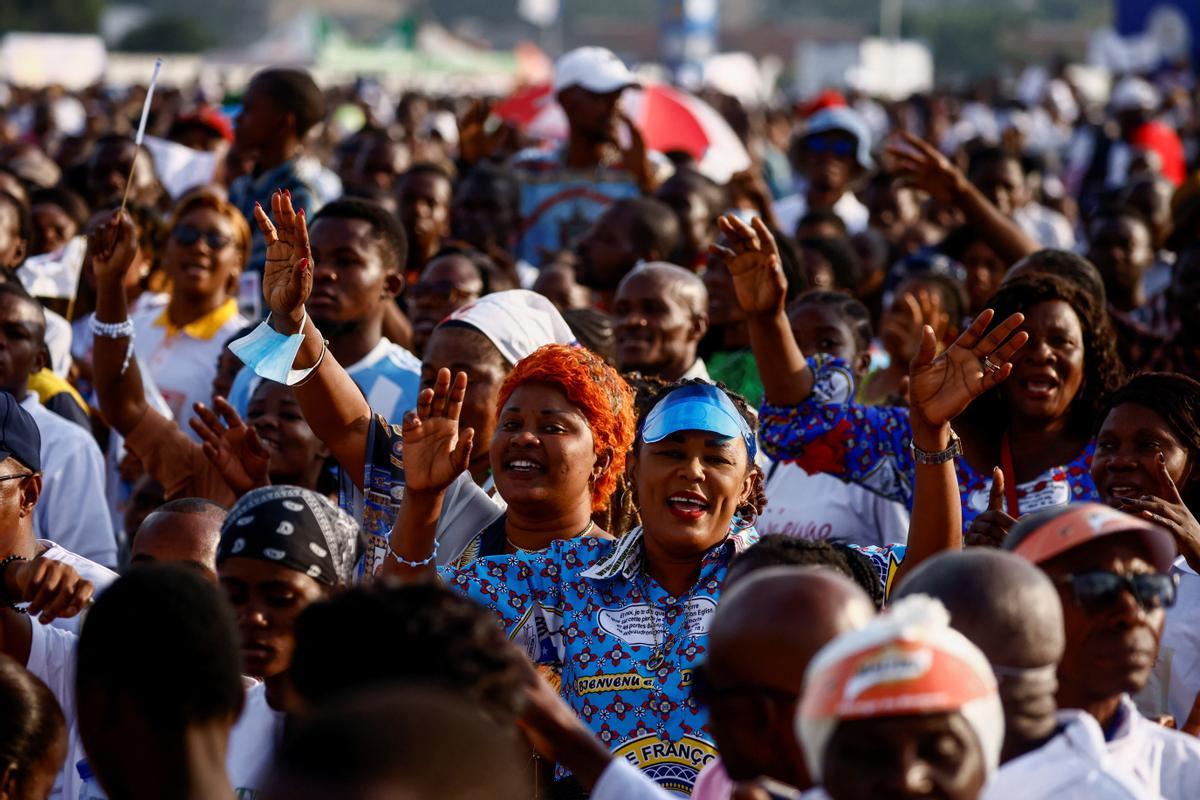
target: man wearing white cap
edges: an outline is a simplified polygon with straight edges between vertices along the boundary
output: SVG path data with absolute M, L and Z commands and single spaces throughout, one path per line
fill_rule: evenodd
M 1072 142 L 1067 153 L 1068 166 L 1066 174 L 1068 189 L 1084 203 L 1103 190 L 1121 186 L 1126 181 L 1138 150 L 1154 151 L 1162 161 L 1161 174 L 1176 186 L 1182 183 L 1186 170 L 1182 145 L 1176 132 L 1168 125 L 1155 118 L 1162 102 L 1161 94 L 1152 84 L 1137 76 L 1125 76 L 1114 84 L 1109 102 L 1109 111 L 1118 128 L 1118 134 L 1114 137 L 1102 126 L 1086 128 L 1078 133 Z
M 869 211 L 855 196 L 851 186 L 873 167 L 870 132 L 861 116 L 849 107 L 826 108 L 814 115 L 792 145 L 792 160 L 799 176 L 794 194 L 780 200 L 775 206 L 775 214 L 782 231 L 789 236 L 794 235 L 798 222 L 808 211 L 816 209 L 831 210 L 843 220 L 849 233 L 859 233 L 867 228 Z
M 545 254 L 573 248 L 578 239 L 613 200 L 652 192 L 656 187 L 656 169 L 635 126 L 621 114 L 618 105 L 623 90 L 640 85 L 638 79 L 613 52 L 601 47 L 581 47 L 564 54 L 556 63 L 553 89 L 568 122 L 568 139 L 551 151 L 528 150 L 516 155 L 512 166 L 522 184 L 521 201 L 522 235 L 517 255 L 532 264 L 540 264 Z M 621 145 L 620 130 L 623 122 L 628 132 L 627 140 Z

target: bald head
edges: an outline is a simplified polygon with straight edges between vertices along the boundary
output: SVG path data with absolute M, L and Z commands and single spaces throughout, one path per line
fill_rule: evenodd
M 134 537 L 131 548 L 131 559 L 134 564 L 161 562 L 182 563 L 201 569 L 211 580 L 216 581 L 216 553 L 222 524 L 226 517 L 226 510 L 218 504 L 199 498 L 184 498 L 167 503 L 145 518 Z
M 723 594 L 710 626 L 707 660 L 697 668 L 696 697 L 709 708 L 711 730 L 729 777 L 738 782 L 766 776 L 804 790 L 811 786 L 793 721 L 806 667 L 816 652 L 839 634 L 862 627 L 874 616 L 875 607 L 868 595 L 853 582 L 826 567 L 769 566 L 745 575 Z
M 1065 647 L 1063 612 L 1057 590 L 1042 570 L 1010 552 L 973 547 L 963 551 L 944 552 L 923 562 L 894 590 L 893 599 L 921 593 L 939 599 L 951 614 L 951 625 L 970 640 L 986 655 L 997 675 L 1005 717 L 1005 738 L 1001 756 L 1003 763 L 1041 746 L 1055 734 L 1058 684 L 1055 673 Z
M 924 562 L 901 583 L 894 594 L 895 598 L 916 594 L 925 594 L 940 600 L 951 614 L 951 625 L 979 647 L 993 664 L 1016 668 L 1029 668 L 1055 664 L 1061 658 L 1065 644 L 1061 603 L 1054 585 L 1042 571 L 1024 559 L 1007 552 L 982 548 L 973 548 L 962 551 L 946 552 Z
M 678 266 L 663 262 L 651 262 L 638 267 L 619 283 L 614 302 L 614 315 L 618 366 L 623 371 L 636 371 L 668 381 L 679 380 L 696 362 L 698 346 L 708 328 L 707 291 L 700 277 Z
M 772 567 L 760 570 L 744 578 L 722 597 L 710 628 L 708 666 L 725 681 L 767 685 L 800 692 L 807 663 L 817 651 L 839 634 L 864 626 L 875 614 L 874 604 L 862 589 L 842 575 L 824 567 Z
M 617 298 L 632 283 L 646 283 L 654 285 L 662 294 L 676 297 L 694 313 L 705 313 L 708 305 L 708 294 L 702 279 L 694 273 L 670 262 L 655 261 L 640 265 L 622 280 L 618 287 Z

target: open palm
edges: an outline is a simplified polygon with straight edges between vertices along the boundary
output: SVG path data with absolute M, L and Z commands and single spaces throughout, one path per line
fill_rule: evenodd
M 465 372 L 456 374 L 452 383 L 450 370 L 442 368 L 439 372 L 433 388 L 423 390 L 419 396 L 416 411 L 406 414 L 403 425 L 405 485 L 409 492 L 443 493 L 468 466 L 472 449 L 474 432 L 471 427 L 459 432 L 459 421 L 467 383 Z
M 281 323 L 291 322 L 297 331 L 303 319 L 303 308 L 312 290 L 313 267 L 305 214 L 294 210 L 289 194 L 278 190 L 271 199 L 273 221 L 259 205 L 255 209 L 255 219 L 265 238 L 267 247 L 263 278 L 264 299 L 273 317 Z
M 194 405 L 195 417 L 188 422 L 203 440 L 203 452 L 238 498 L 251 490 L 270 484 L 269 471 L 270 454 L 254 429 L 246 426 L 234 408 L 222 397 L 214 397 L 214 407 L 225 420 L 199 402 Z
M 733 280 L 738 303 L 746 313 L 757 315 L 776 313 L 783 308 L 787 286 L 778 250 L 774 238 L 761 218 L 755 217 L 750 225 L 734 215 L 726 215 L 718 219 L 718 226 L 729 244 L 725 245 L 714 244 L 709 247 L 711 252 L 725 259 Z
M 936 345 L 932 329 L 925 325 L 920 349 L 910 366 L 910 403 L 913 411 L 921 414 L 928 423 L 938 425 L 946 423 L 963 412 L 975 398 L 998 385 L 1009 376 L 1012 369 L 1011 358 L 1028 339 L 1027 332 L 1015 332 L 1025 319 L 1022 314 L 1014 314 L 985 336 L 985 332 L 994 315 L 990 308 L 978 316 L 971 325 L 946 351 L 935 357 Z

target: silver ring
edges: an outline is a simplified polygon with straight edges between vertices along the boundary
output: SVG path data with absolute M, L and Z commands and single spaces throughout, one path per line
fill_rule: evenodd
M 998 371 L 1002 368 L 991 360 L 989 356 L 984 356 L 982 359 L 984 369 L 989 373 Z

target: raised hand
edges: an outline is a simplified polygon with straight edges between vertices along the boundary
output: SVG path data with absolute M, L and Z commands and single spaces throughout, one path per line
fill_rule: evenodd
M 137 230 L 131 216 L 123 211 L 98 226 L 88 238 L 88 251 L 97 283 L 108 282 L 121 286 L 138 251 Z
M 619 117 L 626 127 L 628 132 L 628 144 L 621 149 L 623 166 L 633 175 L 643 192 L 652 192 L 656 187 L 656 180 L 653 166 L 648 157 L 644 138 L 634 121 L 622 112 Z
M 998 467 L 994 467 L 992 484 L 989 494 L 988 510 L 976 517 L 969 526 L 965 536 L 965 544 L 969 546 L 1000 547 L 1016 521 L 1004 511 L 1005 485 L 1004 472 Z
M 1121 509 L 1163 527 L 1173 535 L 1180 553 L 1193 570 L 1200 571 L 1200 524 L 1185 504 L 1174 481 L 1167 470 L 1165 456 L 1159 452 L 1156 462 L 1156 476 L 1160 487 L 1156 495 L 1146 495 L 1139 498 L 1117 498 Z
M 10 564 L 4 569 L 3 576 L 6 596 L 19 603 L 24 602 L 29 604 L 26 610 L 30 617 L 37 617 L 44 625 L 56 619 L 73 617 L 82 612 L 88 605 L 94 592 L 93 584 L 81 577 L 70 565 L 47 558 L 36 558 L 28 561 L 17 561 Z
M 881 328 L 880 338 L 890 356 L 903 362 L 911 362 L 919 350 L 925 325 L 930 325 L 936 331 L 945 323 L 947 315 L 941 308 L 940 294 L 920 288 L 917 292 L 906 291 L 901 295 L 900 301 L 903 305 L 903 312 L 892 310 L 886 316 Z
M 281 190 L 271 196 L 272 213 L 270 218 L 261 206 L 256 204 L 254 216 L 267 244 L 266 260 L 263 276 L 263 289 L 264 299 L 271 313 L 273 326 L 282 333 L 291 334 L 298 332 L 304 317 L 304 305 L 312 291 L 313 263 L 304 209 L 297 213 L 292 206 L 289 192 Z
M 488 121 L 491 113 L 490 103 L 476 99 L 459 122 L 459 157 L 465 164 L 474 164 L 490 157 L 500 150 L 504 137 L 503 125 L 496 126 L 495 130 L 489 131 Z
M 718 225 L 728 242 L 728 246 L 716 244 L 710 245 L 710 252 L 724 258 L 732 275 L 738 303 L 749 315 L 770 316 L 782 312 L 785 304 L 787 285 L 775 240 L 761 218 L 754 218 L 749 225 L 734 215 L 725 215 L 718 219 Z
M 985 309 L 946 351 L 935 357 L 936 343 L 932 328 L 925 326 L 920 350 L 910 365 L 910 407 L 913 414 L 921 414 L 926 423 L 936 426 L 946 423 L 963 412 L 976 397 L 997 386 L 1010 375 L 1013 366 L 1009 360 L 1028 339 L 1028 334 L 1017 330 L 1024 320 L 1022 313 L 1013 314 L 990 333 L 984 334 L 994 315 L 992 309 Z
M 885 149 L 886 155 L 891 159 L 893 171 L 908 184 L 926 192 L 939 202 L 953 204 L 967 183 L 967 178 L 954 164 L 930 144 L 908 132 L 900 133 L 900 142 L 893 141 Z
M 452 380 L 450 371 L 444 368 L 439 370 L 434 387 L 424 389 L 419 395 L 416 410 L 406 414 L 403 423 L 405 484 L 407 492 L 436 494 L 445 491 L 469 465 L 475 430 L 469 427 L 459 432 L 459 421 L 467 384 L 466 373 L 457 373 Z
M 213 404 L 220 417 L 201 403 L 194 404 L 195 416 L 188 423 L 202 439 L 204 453 L 236 495 L 240 497 L 253 489 L 270 485 L 269 466 L 270 454 L 254 429 L 246 426 L 238 413 L 224 397 L 216 396 Z

